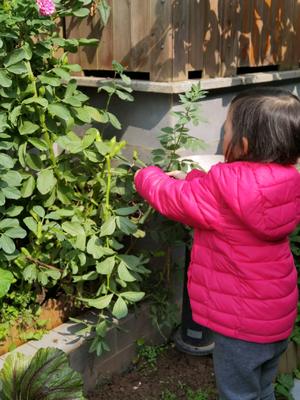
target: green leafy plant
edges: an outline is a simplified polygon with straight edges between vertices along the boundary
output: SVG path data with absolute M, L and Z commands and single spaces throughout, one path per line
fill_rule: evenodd
M 139 363 L 140 361 L 140 368 L 147 368 L 151 370 L 155 370 L 157 364 L 158 356 L 166 350 L 166 345 L 152 345 L 146 344 L 144 339 L 142 338 L 138 340 L 137 339 L 138 353 L 138 357 L 137 359 Z
M 88 106 L 88 97 L 79 90 L 71 74 L 80 70 L 80 66 L 68 63 L 68 52 L 77 51 L 78 46 L 98 44 L 95 39 L 64 39 L 59 36 L 57 18 L 69 15 L 83 17 L 88 14 L 92 1 L 56 1 L 56 13 L 51 17 L 41 17 L 33 0 L 0 3 L 0 151 L 0 245 L 1 271 L 0 295 L 5 303 L 12 284 L 26 285 L 29 291 L 55 294 L 64 292 L 79 304 L 100 310 L 97 324 L 86 326 L 86 332 L 96 334 L 91 347 L 99 354 L 106 348 L 103 339 L 109 325 L 128 314 L 128 305 L 142 300 L 144 294 L 140 289 L 140 283 L 149 272 L 145 266 L 147 259 L 142 253 L 132 253 L 131 240 L 145 235 L 140 228 L 143 204 L 137 199 L 133 186 L 132 165 L 121 156 L 125 141 L 117 142 L 115 138 L 103 140 L 100 130 L 93 128 L 84 129 L 80 136 L 74 132 L 80 126 L 93 123 L 104 129 L 108 123 L 120 130 L 121 124 L 109 110 L 109 104 L 113 94 L 124 100 L 132 100 L 129 78 L 125 76 L 121 65 L 114 63 L 114 67 L 122 83 L 115 81 L 100 90 L 108 92 L 108 101 L 104 110 Z M 105 6 L 106 2 L 96 2 L 100 8 Z M 105 20 L 109 17 L 107 8 Z
M 294 381 L 293 376 L 292 374 L 282 374 L 277 377 L 277 379 L 275 385 L 275 391 L 277 395 L 283 397 L 284 399 L 291 400 L 295 400 L 291 393 L 291 389 L 292 389 L 294 385 Z
M 14 352 L 6 358 L 4 365 L 0 373 L 0 392 L 2 400 L 34 400 L 38 399 L 53 400 L 72 400 L 84 400 L 83 387 L 83 381 L 79 373 L 70 368 L 68 359 L 64 352 L 58 349 L 49 348 L 39 349 L 33 357 L 28 357 L 21 353 Z

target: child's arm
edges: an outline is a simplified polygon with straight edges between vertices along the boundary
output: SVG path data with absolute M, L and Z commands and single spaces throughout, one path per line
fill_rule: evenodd
M 219 222 L 219 210 L 218 203 L 215 197 L 214 178 L 211 173 L 207 174 L 199 171 L 198 178 L 191 176 L 192 179 L 178 180 L 170 177 L 157 167 L 148 167 L 139 171 L 135 177 L 135 185 L 138 192 L 159 212 L 169 218 L 194 227 L 199 227 L 212 228 Z

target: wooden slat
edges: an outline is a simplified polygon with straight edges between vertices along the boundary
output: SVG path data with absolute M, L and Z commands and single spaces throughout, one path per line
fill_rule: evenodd
M 112 33 L 113 31 L 113 27 L 114 15 L 116 11 L 113 7 L 113 0 L 108 0 L 108 3 L 111 8 L 110 16 L 107 24 L 102 30 L 100 34 L 101 38 L 97 53 L 97 59 L 98 69 L 107 70 L 112 70 L 112 61 L 114 60 L 113 37 Z M 99 19 L 99 14 L 98 17 Z
M 205 0 L 190 0 L 189 25 L 188 53 L 189 55 L 188 67 L 187 67 L 190 71 L 203 69 L 203 50 L 204 32 L 206 31 L 205 26 L 206 19 L 205 18 Z
M 220 16 L 221 22 L 221 55 L 220 53 L 221 61 L 221 76 L 231 76 L 236 74 L 237 63 L 238 41 L 238 32 L 240 28 L 240 17 L 239 0 L 231 0 L 227 2 L 225 1 L 221 1 L 222 7 L 222 15 Z
M 238 62 L 237 62 L 239 67 L 243 67 L 253 65 L 254 61 L 253 49 L 251 42 L 251 29 L 253 16 L 254 0 L 244 0 L 240 3 L 241 11 L 240 9 L 241 22 L 239 35 L 238 42 L 239 40 Z
M 295 44 L 296 38 L 296 32 L 295 26 L 296 22 L 295 17 L 296 1 L 285 1 L 284 3 L 282 23 L 283 28 L 282 31 L 282 39 L 281 56 L 281 60 L 280 69 L 289 69 L 293 67 L 294 56 L 296 43 Z
M 172 6 L 173 0 L 162 1 L 160 0 L 151 0 L 150 3 L 151 38 L 150 43 L 151 52 L 150 57 L 150 63 L 151 67 L 150 72 L 150 79 L 154 81 L 172 81 L 173 63 L 173 52 L 172 29 Z
M 150 54 L 151 50 L 150 46 L 151 38 L 150 4 L 149 4 L 151 0 L 131 0 L 130 12 L 131 14 L 131 23 L 130 27 L 131 31 L 131 39 L 130 62 L 130 69 L 133 71 L 145 72 L 149 72 L 150 68 Z
M 187 79 L 188 49 L 188 39 L 189 11 L 189 7 L 190 3 L 189 0 L 181 1 L 183 0 L 176 0 L 173 2 L 172 15 L 173 47 L 173 81 L 181 81 Z
M 220 70 L 220 31 L 221 29 L 219 19 L 219 0 L 211 0 L 207 2 L 207 6 L 205 11 L 206 25 L 206 30 L 204 39 L 203 52 L 204 65 L 203 68 L 203 77 L 212 77 L 219 76 Z
M 274 28 L 272 25 L 272 0 L 265 0 L 263 3 L 263 25 L 261 34 L 260 57 L 262 65 L 270 65 L 275 64 L 272 54 L 271 49 L 271 36 Z
M 250 52 L 253 56 L 253 60 L 250 60 L 251 66 L 262 66 L 260 47 L 263 45 L 262 40 L 262 32 L 264 23 L 263 18 L 263 6 L 264 2 L 260 0 L 254 0 L 254 5 L 253 10 L 247 10 L 253 13 L 252 21 L 251 34 L 251 39 Z
M 114 11 L 113 25 L 113 29 L 112 33 L 113 37 L 113 49 L 114 59 L 119 62 L 123 64 L 125 68 L 131 69 L 131 61 L 130 57 L 131 43 L 131 16 L 130 7 L 131 3 L 130 0 L 113 0 L 112 6 Z

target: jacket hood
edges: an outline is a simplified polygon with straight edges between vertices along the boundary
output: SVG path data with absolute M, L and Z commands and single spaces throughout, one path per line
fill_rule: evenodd
M 284 166 L 277 164 L 265 164 L 249 162 L 233 162 L 235 163 L 223 164 L 223 168 L 219 169 L 218 185 L 220 193 L 226 204 L 240 219 L 243 224 L 259 237 L 264 240 L 276 241 L 281 240 L 288 236 L 296 227 L 300 221 L 300 174 L 294 166 Z

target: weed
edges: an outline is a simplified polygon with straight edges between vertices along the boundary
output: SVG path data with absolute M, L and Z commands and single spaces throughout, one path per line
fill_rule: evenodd
M 162 392 L 161 395 L 160 399 L 163 400 L 177 400 L 177 398 L 176 394 L 173 393 L 168 390 L 166 390 Z
M 152 346 L 154 345 L 146 345 L 144 339 L 140 339 L 137 341 L 138 349 L 138 361 L 142 361 L 141 365 L 142 369 L 144 367 L 154 370 L 156 369 L 157 360 L 159 355 L 164 351 L 166 350 L 166 345 Z

